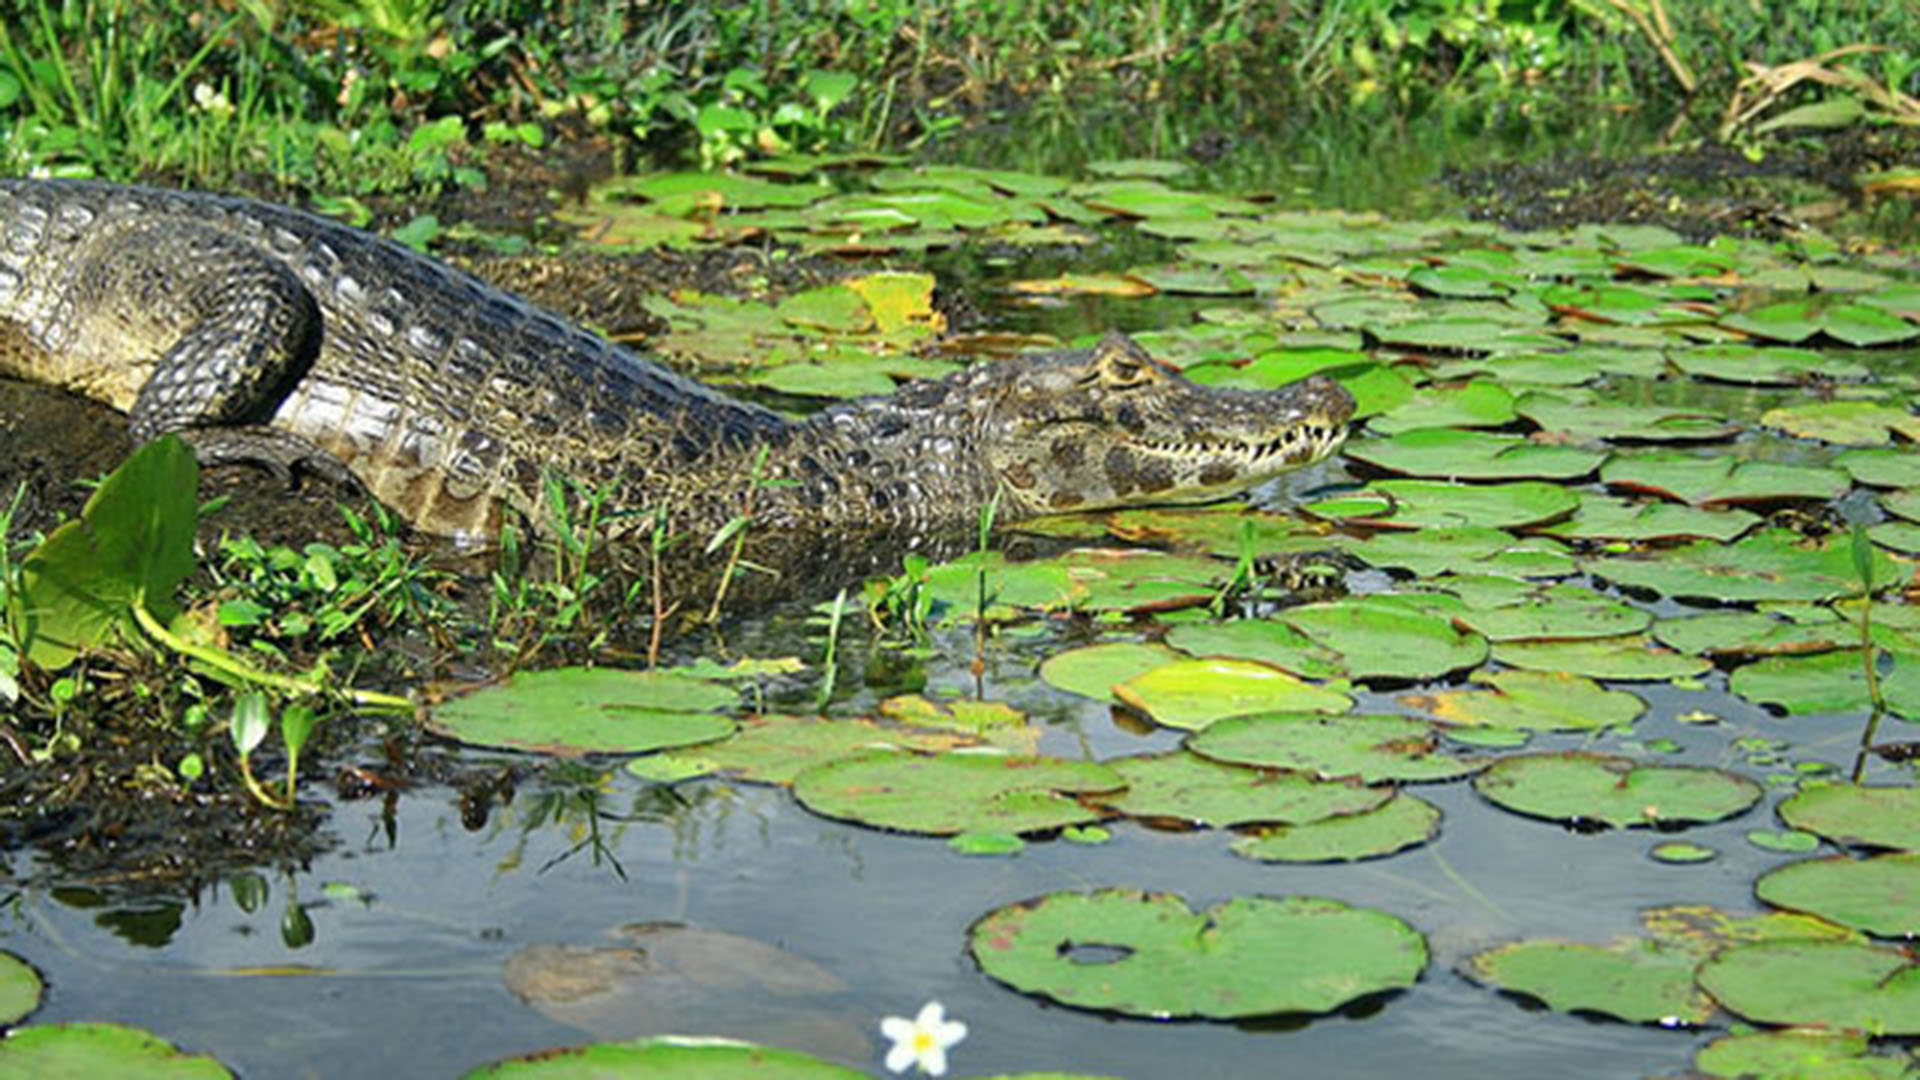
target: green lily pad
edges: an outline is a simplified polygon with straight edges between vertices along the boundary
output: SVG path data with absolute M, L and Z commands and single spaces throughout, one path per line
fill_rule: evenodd
M 1760 612 L 1730 611 L 1658 620 L 1653 629 L 1655 639 L 1684 653 L 1721 657 L 1744 657 L 1819 652 L 1839 648 L 1858 640 L 1856 627 L 1836 620 L 1815 624 L 1792 623 Z
M 1857 482 L 1878 487 L 1899 488 L 1920 488 L 1920 454 L 1896 449 L 1857 449 L 1844 452 L 1834 459 L 1833 464 L 1846 470 Z
M 1344 862 L 1383 857 L 1430 841 L 1438 834 L 1441 812 L 1426 801 L 1402 792 L 1377 808 L 1360 813 L 1337 816 L 1303 824 L 1279 826 L 1239 838 L 1232 843 L 1231 850 L 1242 857 L 1269 862 Z
M 1645 702 L 1631 693 L 1603 689 L 1591 679 L 1554 672 L 1511 671 L 1491 672 L 1475 672 L 1473 681 L 1491 685 L 1491 690 L 1452 690 L 1401 696 L 1398 701 L 1454 725 L 1532 730 L 1586 730 L 1629 725 L 1647 708 Z
M 71 1022 L 58 1024 L 32 1025 L 13 1030 L 0 1044 L 0 1077 L 22 1078 L 135 1076 L 157 1080 L 214 1080 L 232 1077 L 232 1073 L 212 1057 L 185 1053 L 146 1030 L 112 1023 Z
M 1655 647 L 1646 635 L 1630 635 L 1617 638 L 1603 638 L 1574 641 L 1512 641 L 1495 644 L 1492 658 L 1511 667 L 1540 671 L 1555 671 L 1597 679 L 1624 680 L 1666 680 L 1703 674 L 1714 666 L 1710 660 Z
M 1512 394 L 1503 387 L 1490 381 L 1473 381 L 1457 387 L 1432 387 L 1418 390 L 1405 402 L 1369 421 L 1370 429 L 1382 435 L 1393 435 L 1420 429 L 1459 427 L 1498 427 L 1512 422 L 1515 417 Z
M 43 991 L 43 983 L 34 968 L 23 960 L 9 953 L 0 952 L 0 1029 L 13 1025 L 37 1008 Z
M 1845 494 L 1851 486 L 1850 478 L 1840 470 L 1822 467 L 1755 462 L 1738 462 L 1723 456 L 1704 457 L 1676 452 L 1613 457 L 1602 469 L 1601 479 L 1611 487 L 1655 494 L 1689 504 L 1708 507 L 1800 500 L 1829 500 Z
M 1767 410 L 1761 417 L 1761 423 L 1801 437 L 1817 439 L 1832 443 L 1870 446 L 1887 444 L 1895 432 L 1910 442 L 1920 441 L 1920 417 L 1904 409 L 1868 401 L 1839 400 L 1806 402 Z
M 1738 1080 L 1911 1080 L 1912 1068 L 1906 1059 L 1871 1054 L 1868 1037 L 1858 1033 L 1805 1029 L 1722 1036 L 1698 1051 L 1694 1059 L 1694 1069 L 1705 1076 Z
M 1425 578 L 1449 571 L 1464 574 L 1499 574 L 1511 576 L 1562 576 L 1573 573 L 1576 566 L 1556 542 L 1521 539 L 1501 530 L 1475 527 L 1388 531 L 1347 546 L 1348 552 L 1373 566 L 1405 570 Z
M 1178 896 L 1110 888 L 1088 893 L 1056 893 L 1000 908 L 973 924 L 970 951 L 987 975 L 1018 990 L 1071 1006 L 1160 1019 L 1191 1017 L 1227 1019 L 1290 1013 L 1325 1013 L 1355 999 L 1411 986 L 1428 963 L 1422 935 L 1400 920 L 1383 912 L 1314 897 L 1240 897 L 1195 914 Z
M 1781 804 L 1778 813 L 1783 821 L 1794 828 L 1818 835 L 1838 844 L 1920 851 L 1920 788 L 1830 783 L 1804 789 Z
M 1221 761 L 1268 768 L 1292 769 L 1325 777 L 1354 777 L 1365 783 L 1442 781 L 1458 778 L 1483 768 L 1486 762 L 1459 758 L 1437 751 L 1438 736 L 1432 724 L 1400 715 L 1351 715 L 1325 716 L 1309 713 L 1270 713 L 1222 719 L 1186 739 L 1191 751 Z
M 1474 526 L 1485 528 L 1507 528 L 1544 524 L 1568 515 L 1579 505 L 1579 494 L 1560 485 L 1536 481 L 1473 485 L 1424 480 L 1384 480 L 1336 500 L 1324 500 L 1301 507 L 1305 512 L 1322 517 L 1387 528 L 1442 528 Z
M 1041 664 L 1039 673 L 1044 682 L 1059 689 L 1108 702 L 1118 701 L 1111 692 L 1113 686 L 1179 658 L 1173 650 L 1160 645 L 1130 642 L 1111 642 L 1082 647 L 1053 655 Z
M 464 743 L 570 756 L 593 753 L 639 753 L 712 741 L 730 735 L 736 728 L 729 718 L 702 711 L 736 705 L 739 694 L 732 688 L 682 675 L 609 669 L 564 668 L 547 671 L 516 673 L 501 682 L 436 706 L 426 723 L 431 730 Z
M 925 755 L 890 749 L 834 760 L 799 773 L 792 785 L 800 804 L 821 815 L 890 830 L 936 835 L 982 832 L 1028 833 L 1095 821 L 1103 815 L 1077 803 L 1076 794 L 1114 791 L 1126 783 L 1115 770 L 1090 762 L 989 752 L 960 752 Z
M 1764 601 L 1822 601 L 1857 593 L 1859 586 L 1849 537 L 1810 544 L 1786 529 L 1768 529 L 1750 535 L 1729 546 L 1703 541 L 1640 558 L 1620 557 L 1592 559 L 1585 564 L 1594 575 L 1620 585 L 1651 590 L 1678 598 L 1701 598 L 1717 602 Z M 1873 552 L 1873 576 L 1877 585 L 1898 580 L 1899 570 L 1891 557 L 1879 551 Z
M 1920 1034 L 1920 969 L 1906 950 L 1835 941 L 1778 941 L 1730 948 L 1708 959 L 1697 971 L 1697 983 L 1731 1012 L 1760 1023 L 1820 1026 L 1863 1031 L 1878 1036 L 1908 1036 Z
M 1789 385 L 1806 382 L 1816 377 L 1838 381 L 1854 381 L 1867 378 L 1871 371 L 1856 361 L 1801 348 L 1757 347 L 1737 343 L 1670 350 L 1668 361 L 1690 376 L 1751 385 Z
M 1451 479 L 1537 479 L 1574 480 L 1594 472 L 1607 457 L 1607 452 L 1567 446 L 1536 443 L 1519 436 L 1494 434 L 1439 426 L 1409 430 L 1389 438 L 1349 442 L 1342 451 L 1346 456 L 1391 471 L 1415 476 Z
M 1771 655 L 1733 671 L 1728 686 L 1736 694 L 1754 702 L 1776 706 L 1793 715 L 1866 711 L 1873 706 L 1859 649 L 1842 649 L 1813 655 Z
M 1296 607 L 1283 611 L 1278 617 L 1317 643 L 1336 652 L 1349 678 L 1415 680 L 1434 678 L 1481 663 L 1487 656 L 1487 642 L 1479 635 L 1456 628 L 1449 620 L 1426 614 L 1390 599 L 1365 597 Z
M 1756 783 L 1723 770 L 1701 767 L 1640 764 L 1626 758 L 1582 752 L 1524 754 L 1500 760 L 1473 780 L 1476 790 L 1491 801 L 1514 812 L 1550 820 L 1597 823 L 1616 827 L 1667 826 L 1715 821 L 1741 813 L 1757 802 L 1763 792 Z
M 1900 853 L 1861 859 L 1840 855 L 1791 863 L 1770 870 L 1757 881 L 1754 892 L 1763 901 L 1776 907 L 1808 913 L 1879 937 L 1910 938 L 1920 934 L 1920 854 Z
M 1467 610 L 1454 613 L 1454 619 L 1496 643 L 1526 639 L 1556 639 L 1610 638 L 1644 631 L 1654 622 L 1652 614 L 1580 586 L 1554 586 L 1518 602 L 1480 610 Z
M 1637 405 L 1595 400 L 1571 400 L 1559 393 L 1529 392 L 1516 403 L 1516 411 L 1540 427 L 1550 437 L 1563 439 L 1647 442 L 1706 441 L 1724 439 L 1738 432 L 1741 426 L 1716 412 L 1679 406 Z
M 1241 619 L 1224 622 L 1192 622 L 1175 626 L 1165 637 L 1167 643 L 1197 657 L 1232 658 L 1257 661 L 1305 678 L 1324 679 L 1336 677 L 1344 673 L 1339 654 L 1319 644 L 1285 623 L 1261 619 Z
M 626 1042 L 599 1043 L 541 1051 L 496 1062 L 466 1074 L 467 1080 L 497 1077 L 566 1080 L 583 1077 L 654 1076 L 676 1080 L 735 1080 L 746 1077 L 779 1077 L 783 1080 L 865 1080 L 869 1074 L 796 1051 L 712 1037 L 655 1036 Z
M 1352 705 L 1350 696 L 1326 687 L 1313 685 L 1271 666 L 1250 661 L 1229 659 L 1177 660 L 1112 686 L 1114 698 L 1165 726 L 1196 730 L 1226 716 L 1275 711 L 1343 712 Z
M 1890 514 L 1912 521 L 1920 521 L 1920 488 L 1908 488 L 1882 495 L 1879 501 L 1882 507 Z
M 1540 528 L 1542 534 L 1570 540 L 1615 540 L 1640 541 L 1705 538 L 1723 542 L 1735 540 L 1761 522 L 1760 516 L 1738 509 L 1705 509 L 1662 501 L 1640 502 L 1583 491 L 1579 508 L 1567 520 Z
M 1095 796 L 1095 801 L 1112 810 L 1135 817 L 1176 820 L 1204 827 L 1227 827 L 1252 824 L 1310 822 L 1337 815 L 1360 813 L 1378 807 L 1393 795 L 1391 790 L 1209 760 L 1183 751 L 1111 759 L 1104 763 L 1122 776 L 1128 787 L 1118 794 Z
M 1683 842 L 1666 842 L 1654 846 L 1649 853 L 1652 858 L 1660 862 L 1677 865 L 1688 865 L 1709 862 L 1718 857 L 1718 851 L 1712 847 Z
M 1703 1023 L 1713 1012 L 1713 1003 L 1693 987 L 1693 971 L 1699 957 L 1640 938 L 1611 947 L 1543 940 L 1517 942 L 1476 953 L 1463 964 L 1463 973 L 1480 982 L 1538 999 L 1557 1011 L 1598 1013 L 1635 1023 L 1668 1025 Z
M 731 738 L 639 758 L 627 764 L 630 772 L 659 782 L 719 774 L 757 783 L 789 785 L 800 772 L 815 765 L 881 747 L 928 751 L 944 750 L 977 743 L 979 739 L 953 732 L 921 730 L 884 726 L 865 719 L 768 715 L 745 718 Z

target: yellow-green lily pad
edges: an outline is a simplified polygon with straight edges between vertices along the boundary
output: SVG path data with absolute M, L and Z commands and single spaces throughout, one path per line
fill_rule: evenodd
M 1756 882 L 1755 893 L 1762 900 L 1777 907 L 1804 912 L 1881 937 L 1909 939 L 1920 935 L 1920 853 L 1897 853 L 1862 859 L 1841 855 L 1789 863 L 1769 871 Z
M 1340 691 L 1306 682 L 1270 665 L 1234 659 L 1178 660 L 1143 673 L 1111 687 L 1116 699 L 1162 725 L 1196 731 L 1225 716 L 1274 711 L 1345 712 L 1353 700 Z
M 72 1022 L 26 1026 L 12 1031 L 0 1044 L 0 1077 L 138 1077 L 159 1080 L 225 1080 L 234 1074 L 212 1057 L 188 1054 L 148 1031 L 114 1023 Z
M 1183 751 L 1116 758 L 1104 763 L 1124 778 L 1127 788 L 1116 794 L 1091 797 L 1102 806 L 1135 817 L 1171 820 L 1204 827 L 1228 827 L 1253 824 L 1310 822 L 1337 815 L 1360 813 L 1378 807 L 1393 795 L 1391 789 L 1318 778 L 1297 772 L 1285 772 L 1217 762 Z
M 739 694 L 732 688 L 678 674 L 601 669 L 568 668 L 515 674 L 501 682 L 435 706 L 426 724 L 431 730 L 464 743 L 570 756 L 593 753 L 638 753 L 711 741 L 731 734 L 736 726 L 729 718 L 706 711 L 735 705 Z
M 1783 821 L 1794 828 L 1818 835 L 1838 844 L 1920 851 L 1920 788 L 1910 787 L 1831 783 L 1805 788 L 1781 804 L 1778 813 Z
M 1098 700 L 1115 702 L 1112 686 L 1180 658 L 1178 653 L 1162 645 L 1132 642 L 1109 642 L 1074 649 L 1051 656 L 1040 665 L 1039 675 L 1051 686 Z
M 10 953 L 0 952 L 0 1028 L 11 1026 L 32 1012 L 39 1004 L 44 987 L 39 975 L 31 965 Z
M 1341 815 L 1298 825 L 1281 825 L 1235 839 L 1230 850 L 1243 857 L 1266 862 L 1347 862 L 1388 856 L 1432 840 L 1438 834 L 1441 812 L 1426 801 L 1402 791 L 1377 808 L 1356 814 Z
M 1267 713 L 1221 719 L 1187 738 L 1187 749 L 1217 760 L 1253 766 L 1296 770 L 1326 777 L 1354 777 L 1365 783 L 1445 781 L 1483 769 L 1485 762 L 1459 758 L 1438 751 L 1438 736 L 1431 723 L 1398 715 L 1322 715 L 1310 713 Z
M 1713 1012 L 1713 1003 L 1693 986 L 1693 972 L 1698 956 L 1643 939 L 1632 939 L 1611 947 L 1547 940 L 1520 941 L 1473 954 L 1463 965 L 1462 971 L 1474 980 L 1540 1000 L 1557 1011 L 1597 1013 L 1636 1023 L 1666 1025 L 1703 1023 Z
M 1475 790 L 1499 806 L 1529 816 L 1573 823 L 1591 823 L 1616 827 L 1665 826 L 1717 821 L 1745 811 L 1761 798 L 1762 788 L 1751 780 L 1722 770 L 1704 767 L 1641 764 L 1627 758 L 1582 752 L 1528 754 L 1504 758 L 1474 779 Z
M 1428 713 L 1448 724 L 1528 730 L 1591 730 L 1614 726 L 1627 727 L 1647 708 L 1645 702 L 1631 693 L 1603 689 L 1592 679 L 1555 672 L 1511 671 L 1492 672 L 1478 671 L 1472 680 L 1492 687 L 1486 690 L 1451 690 L 1400 696 L 1401 703 Z
M 923 754 L 883 748 L 829 762 L 801 772 L 793 781 L 794 794 L 805 808 L 824 816 L 896 831 L 936 835 L 982 832 L 1028 833 L 1097 821 L 1102 815 L 1075 801 L 1078 794 L 1115 791 L 1126 783 L 1115 770 L 1090 762 L 982 751 Z

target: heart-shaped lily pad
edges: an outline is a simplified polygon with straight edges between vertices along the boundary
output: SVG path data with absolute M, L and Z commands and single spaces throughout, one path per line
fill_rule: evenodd
M 1090 762 L 987 752 L 959 752 L 925 755 L 898 750 L 877 750 L 819 765 L 800 773 L 793 782 L 795 795 L 806 808 L 821 815 L 891 830 L 936 835 L 953 835 L 965 832 L 1035 832 L 1094 821 L 1103 815 L 1076 802 L 1075 794 L 1114 791 L 1124 786 L 1125 780 L 1111 768 Z
M 674 673 L 568 668 L 515 674 L 500 683 L 444 703 L 433 710 L 427 725 L 436 732 L 465 743 L 565 755 L 596 753 L 638 753 L 723 739 L 735 729 L 731 719 L 704 711 L 732 706 L 739 698 L 734 688 Z
M 1325 1013 L 1355 999 L 1411 986 L 1428 963 L 1423 936 L 1400 920 L 1383 912 L 1316 897 L 1240 897 L 1195 914 L 1179 896 L 1122 889 L 1056 893 L 994 910 L 972 926 L 970 952 L 988 975 L 1019 990 L 1071 1006 L 1160 1019 L 1191 1017 L 1229 1019 L 1289 1013 Z
M 1474 779 L 1475 790 L 1498 805 L 1524 815 L 1574 823 L 1591 822 L 1617 827 L 1664 826 L 1715 821 L 1741 813 L 1758 801 L 1763 791 L 1753 781 L 1719 769 L 1687 766 L 1644 765 L 1627 758 L 1580 752 L 1530 754 L 1504 758 Z
M 1297 770 L 1327 777 L 1356 777 L 1364 783 L 1438 781 L 1454 779 L 1480 769 L 1484 763 L 1438 752 L 1435 728 L 1427 722 L 1399 715 L 1322 715 L 1307 713 L 1269 713 L 1223 719 L 1187 738 L 1188 750 L 1218 760 L 1254 766 Z
M 1696 981 L 1729 1010 L 1757 1023 L 1820 1026 L 1863 1031 L 1882 1036 L 1920 1035 L 1920 968 L 1907 950 L 1833 941 L 1778 941 L 1725 949 L 1700 966 Z
M 1136 817 L 1167 819 L 1204 826 L 1219 827 L 1268 823 L 1305 823 L 1337 815 L 1360 813 L 1378 807 L 1392 797 L 1391 789 L 1317 778 L 1298 772 L 1285 772 L 1216 762 L 1181 750 L 1170 753 L 1124 757 L 1104 762 L 1126 780 L 1127 788 L 1115 795 L 1093 796 L 1100 805 Z
M 1673 1025 L 1703 1023 L 1713 1011 L 1713 1004 L 1693 986 L 1693 972 L 1699 958 L 1692 953 L 1640 938 L 1609 947 L 1557 941 L 1521 941 L 1476 953 L 1465 962 L 1462 971 L 1474 980 L 1540 1000 L 1557 1011 L 1598 1013 L 1637 1023 Z
M 1843 855 L 1795 862 L 1778 867 L 1761 877 L 1755 887 L 1757 897 L 1780 908 L 1806 912 L 1882 937 L 1911 938 L 1920 934 L 1920 854 L 1900 853 L 1859 860 Z
M 1816 834 L 1838 844 L 1920 851 L 1920 788 L 1831 783 L 1804 789 L 1781 804 L 1778 811 L 1782 820 L 1794 828 Z
M 1377 808 L 1362 813 L 1337 816 L 1303 824 L 1273 827 L 1235 840 L 1230 849 L 1242 857 L 1269 862 L 1341 862 L 1383 857 L 1429 841 L 1438 834 L 1441 812 L 1426 801 L 1402 792 Z

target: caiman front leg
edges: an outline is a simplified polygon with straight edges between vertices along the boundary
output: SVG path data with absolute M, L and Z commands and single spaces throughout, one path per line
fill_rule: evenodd
M 120 310 L 128 322 L 145 322 L 155 344 L 167 343 L 129 409 L 132 436 L 141 443 L 170 432 L 183 436 L 203 465 L 254 464 L 290 483 L 296 468 L 339 483 L 356 483 L 342 463 L 307 440 L 267 425 L 283 400 L 311 367 L 323 339 L 322 315 L 313 297 L 289 268 L 238 239 L 216 231 L 171 223 L 163 230 L 133 230 L 121 239 L 130 245 L 151 242 L 146 252 L 124 247 L 115 257 L 93 260 L 78 284 L 83 294 L 118 295 L 126 306 L 103 305 L 104 310 Z

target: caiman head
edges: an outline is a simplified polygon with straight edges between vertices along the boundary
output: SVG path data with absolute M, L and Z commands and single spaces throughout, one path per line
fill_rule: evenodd
M 1244 491 L 1276 475 L 1323 459 L 1342 442 L 1355 405 L 1350 393 L 1330 378 L 1318 375 L 1277 390 L 1255 391 L 1211 388 L 1195 384 L 1121 334 L 1112 333 L 1091 349 L 1071 351 L 1005 365 L 1006 377 L 982 419 L 982 451 L 1000 486 L 1003 509 L 1021 517 L 1051 512 L 1138 505 L 1206 502 Z

